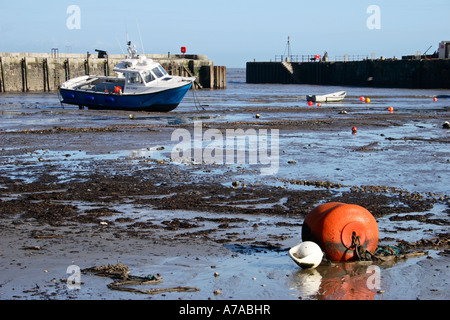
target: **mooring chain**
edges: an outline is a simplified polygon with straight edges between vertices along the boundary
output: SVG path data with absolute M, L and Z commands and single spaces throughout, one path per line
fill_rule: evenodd
M 352 243 L 350 247 L 354 250 L 359 261 L 364 260 L 364 261 L 368 260 L 372 260 L 373 254 L 368 250 L 361 245 L 360 235 L 358 237 L 354 231 L 352 234 Z
M 198 111 L 199 107 L 200 108 L 203 110 L 205 110 L 205 109 L 200 103 L 198 97 L 196 93 L 195 83 L 193 83 L 192 87 L 193 91 L 192 89 L 193 94 L 194 104 Z
M 359 254 L 360 246 L 360 237 L 355 234 L 357 233 L 353 232 L 352 235 L 352 243 L 350 247 L 353 251 L 354 250 L 358 258 L 358 260 L 361 260 L 360 253 Z

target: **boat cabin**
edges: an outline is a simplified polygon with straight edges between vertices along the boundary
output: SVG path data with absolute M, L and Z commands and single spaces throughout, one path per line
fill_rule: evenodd
M 87 76 L 77 83 L 73 84 L 76 89 L 108 93 L 126 93 L 128 94 L 139 93 L 150 90 L 172 80 L 172 76 L 169 75 L 160 64 L 144 57 L 140 57 L 137 59 L 127 59 L 121 62 L 113 69 L 118 75 L 117 77 Z
M 125 78 L 125 86 L 124 90 L 128 93 L 136 91 L 142 91 L 146 89 L 146 87 L 152 87 L 156 86 L 161 82 L 170 81 L 172 78 L 159 63 L 155 62 L 151 59 L 147 59 L 144 57 L 140 57 L 137 59 L 127 59 L 118 64 L 113 70 L 119 74 L 119 78 Z

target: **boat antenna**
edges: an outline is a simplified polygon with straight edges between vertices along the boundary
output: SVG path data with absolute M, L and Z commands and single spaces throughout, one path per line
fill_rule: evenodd
M 138 20 L 136 20 L 138 31 L 140 39 L 142 51 L 142 54 L 145 54 L 145 52 L 142 39 L 139 25 Z
M 125 52 L 123 50 L 122 46 L 121 46 L 119 41 L 117 37 L 116 36 L 116 40 L 118 44 L 123 55 L 125 55 Z

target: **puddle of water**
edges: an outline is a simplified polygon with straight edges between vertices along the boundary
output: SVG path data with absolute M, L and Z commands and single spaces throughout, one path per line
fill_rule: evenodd
M 86 174 L 91 173 L 86 168 L 90 167 L 92 162 L 100 162 L 120 160 L 135 162 L 137 163 L 146 159 L 151 159 L 155 161 L 161 160 L 165 158 L 162 154 L 163 148 L 159 147 L 153 147 L 134 150 L 121 150 L 104 153 L 91 152 L 72 150 L 61 151 L 45 150 L 39 149 L 11 158 L 8 156 L 0 156 L 0 161 L 3 161 L 3 167 L 7 175 L 12 179 L 20 179 L 28 183 L 35 181 L 35 179 L 39 179 L 39 175 L 34 174 L 47 166 L 53 166 L 52 175 L 58 177 L 59 182 L 65 182 L 70 181 L 72 176 L 85 172 Z M 5 148 L 5 151 L 9 151 L 14 150 L 14 148 Z

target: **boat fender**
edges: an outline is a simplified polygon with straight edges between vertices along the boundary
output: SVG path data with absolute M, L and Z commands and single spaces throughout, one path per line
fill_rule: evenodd
M 88 101 L 93 102 L 95 100 L 94 96 L 87 96 L 84 98 Z
M 70 99 L 75 99 L 75 95 L 72 93 L 70 93 L 65 96 Z
M 302 241 L 314 241 L 320 246 L 329 260 L 334 261 L 346 261 L 357 260 L 360 248 L 368 251 L 373 254 L 377 248 L 379 236 L 378 226 L 376 221 L 372 214 L 366 209 L 358 205 L 335 202 L 330 202 L 318 206 L 311 211 L 305 218 L 302 229 Z
M 294 247 L 289 250 L 288 253 L 292 260 L 303 269 L 315 268 L 321 263 L 323 256 L 322 250 L 319 245 L 311 241 L 305 241 Z
M 105 101 L 110 103 L 114 103 L 115 102 L 115 98 L 113 97 L 109 97 L 109 96 L 105 98 Z
M 122 87 L 118 86 L 115 86 L 114 91 L 116 94 L 122 94 Z

